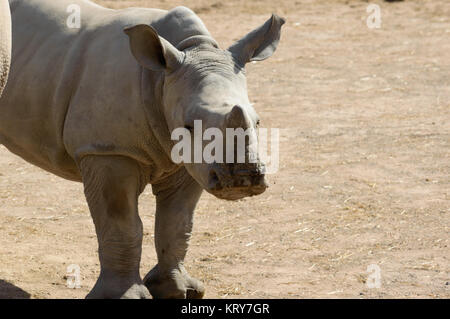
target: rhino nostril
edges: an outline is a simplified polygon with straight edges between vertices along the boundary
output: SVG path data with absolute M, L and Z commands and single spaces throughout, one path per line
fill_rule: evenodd
M 246 179 L 247 178 L 242 177 L 240 178 L 235 179 L 234 184 L 233 186 L 236 187 L 244 187 L 249 186 L 249 184 Z
M 241 184 L 243 185 L 241 186 L 247 187 L 251 186 L 251 182 L 249 178 L 243 178 Z
M 212 190 L 220 190 L 223 188 L 220 181 L 218 176 L 216 172 L 212 169 L 211 171 L 210 169 L 209 188 Z
M 213 182 L 218 182 L 219 180 L 217 173 L 213 170 L 211 170 L 210 173 L 210 181 Z

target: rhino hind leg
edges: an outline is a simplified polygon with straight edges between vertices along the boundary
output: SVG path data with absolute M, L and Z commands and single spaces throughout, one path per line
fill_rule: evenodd
M 203 297 L 205 290 L 203 284 L 199 281 L 189 276 L 184 266 L 184 259 L 186 255 L 192 230 L 194 210 L 202 192 L 202 188 L 198 184 L 184 169 L 179 169 L 181 170 L 159 185 L 153 185 L 153 191 L 156 196 L 155 242 L 158 259 L 158 264 L 144 277 L 144 283 L 147 287 L 154 298 L 199 299 Z
M 98 250 L 101 268 L 100 275 L 94 287 L 86 298 L 123 298 L 142 299 L 151 297 L 140 276 L 139 269 L 143 231 L 142 224 L 138 214 L 138 197 L 142 190 L 139 165 L 135 162 L 125 157 L 115 156 L 87 156 L 79 163 L 82 174 L 85 194 L 95 226 L 98 240 Z

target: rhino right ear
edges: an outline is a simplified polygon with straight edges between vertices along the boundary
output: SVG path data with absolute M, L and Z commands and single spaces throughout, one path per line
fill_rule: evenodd
M 273 14 L 271 18 L 258 28 L 248 34 L 243 38 L 235 43 L 228 49 L 239 64 L 243 66 L 247 63 L 253 61 L 261 61 L 270 57 L 275 51 L 280 40 L 281 27 L 285 24 L 285 20 L 277 15 Z
M 150 25 L 141 24 L 124 29 L 124 32 L 129 36 L 130 42 L 130 48 L 133 55 L 141 66 L 148 69 L 156 71 L 173 70 L 180 66 L 184 58 L 184 53 L 175 48 L 175 47 L 166 40 L 159 36 L 155 30 Z

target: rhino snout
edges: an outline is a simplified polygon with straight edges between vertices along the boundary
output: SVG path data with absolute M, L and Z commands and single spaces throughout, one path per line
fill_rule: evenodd
M 264 192 L 268 186 L 265 177 L 264 171 L 261 165 L 253 165 L 255 164 L 245 166 L 241 165 L 218 165 L 216 164 L 211 167 L 209 174 L 209 181 L 207 191 L 219 198 L 229 200 L 235 200 L 251 196 L 258 195 Z

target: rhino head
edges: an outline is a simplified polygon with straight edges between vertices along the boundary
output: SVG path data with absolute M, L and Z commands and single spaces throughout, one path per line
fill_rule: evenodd
M 207 35 L 192 36 L 179 43 L 176 47 L 158 35 L 154 29 L 147 25 L 138 25 L 124 30 L 130 39 L 131 52 L 142 67 L 155 71 L 164 72 L 164 81 L 162 105 L 168 128 L 171 132 L 178 128 L 185 128 L 193 132 L 203 134 L 213 127 L 223 132 L 223 160 L 182 163 L 190 175 L 207 191 L 219 198 L 234 200 L 263 193 L 268 186 L 265 180 L 264 165 L 257 155 L 257 138 L 255 130 L 259 123 L 259 118 L 248 98 L 245 70 L 245 66 L 248 62 L 265 60 L 273 54 L 279 42 L 281 27 L 286 21 L 273 14 L 270 19 L 226 50 L 220 49 L 215 40 Z M 227 143 L 226 128 L 243 129 L 246 133 L 243 155 L 244 160 L 238 160 L 238 145 L 234 146 L 235 153 L 230 160 L 225 158 L 228 154 L 225 146 Z M 203 139 L 201 146 L 205 147 L 209 142 Z M 201 121 L 200 130 L 195 124 Z M 229 145 L 234 145 L 236 138 L 232 141 Z

